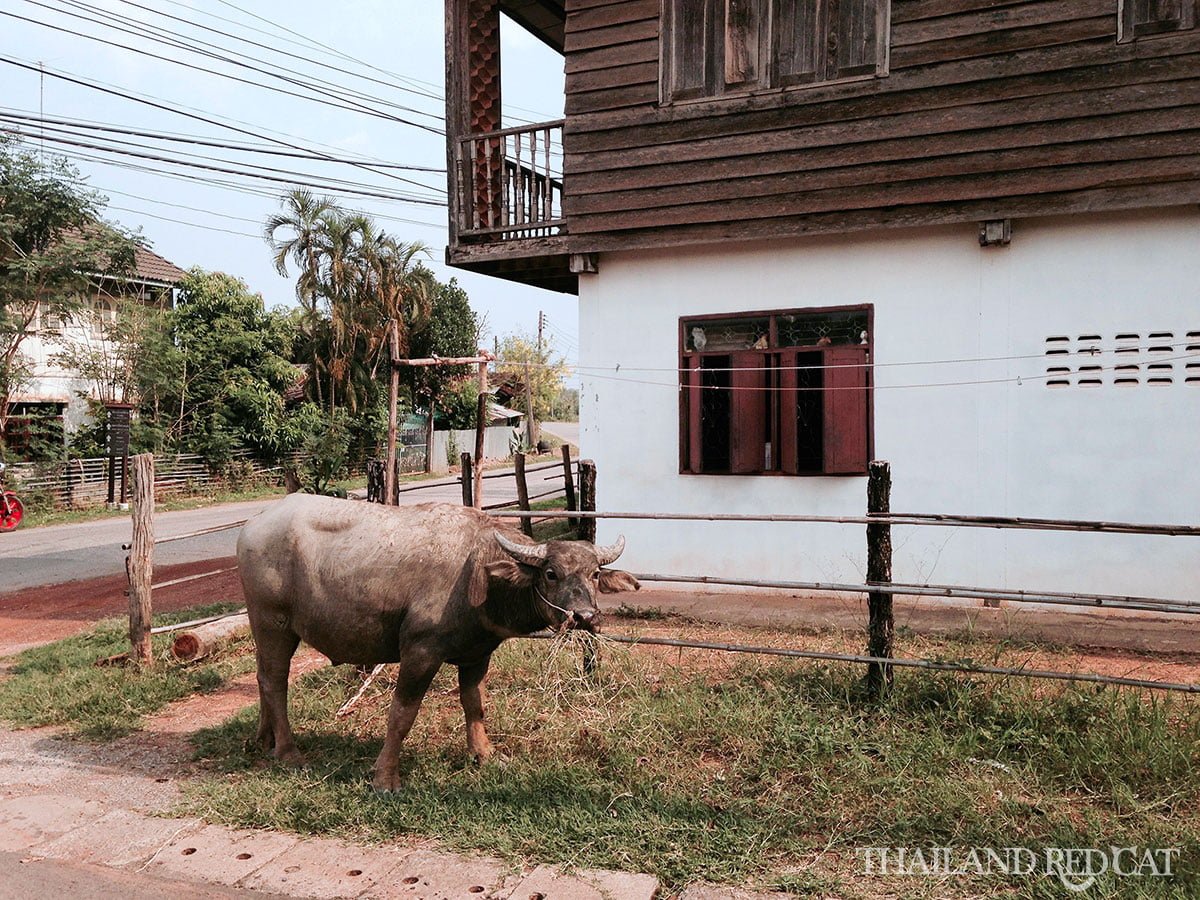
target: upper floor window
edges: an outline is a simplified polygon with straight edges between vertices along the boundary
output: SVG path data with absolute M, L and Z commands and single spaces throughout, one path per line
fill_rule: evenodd
M 1142 37 L 1190 29 L 1195 26 L 1196 14 L 1196 0 L 1119 0 L 1118 39 L 1122 43 Z
M 666 0 L 665 11 L 664 96 L 671 101 L 709 97 L 886 74 L 890 4 L 887 0 Z
M 870 358 L 871 310 L 870 306 L 687 318 L 681 320 L 681 471 L 696 474 L 864 474 L 867 469 L 871 445 Z

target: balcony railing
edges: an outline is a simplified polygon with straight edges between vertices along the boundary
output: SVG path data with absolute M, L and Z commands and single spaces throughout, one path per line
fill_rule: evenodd
M 522 127 L 471 135 L 460 140 L 457 158 L 459 185 L 457 201 L 457 223 L 459 237 L 500 240 L 555 236 L 566 232 L 562 209 L 562 120 Z

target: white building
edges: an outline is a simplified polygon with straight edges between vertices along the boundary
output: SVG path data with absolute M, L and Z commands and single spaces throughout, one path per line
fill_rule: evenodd
M 88 400 L 126 402 L 120 385 L 100 385 L 65 368 L 57 357 L 72 345 L 94 351 L 101 355 L 117 356 L 107 338 L 105 326 L 115 319 L 118 303 L 127 300 L 168 308 L 173 304 L 175 288 L 186 273 L 156 253 L 139 245 L 136 249 L 133 272 L 126 277 L 97 279 L 91 286 L 83 314 L 65 321 L 44 306 L 39 309 L 32 334 L 21 343 L 21 351 L 33 364 L 33 377 L 23 391 L 15 397 L 7 432 L 9 447 L 20 454 L 29 425 L 30 416 L 37 414 L 61 418 L 64 430 L 68 434 L 83 422 L 88 412 Z
M 862 516 L 869 458 L 892 463 L 892 511 L 1194 524 L 1200 517 L 1200 307 L 1200 113 L 1189 96 L 1196 22 L 1176 4 L 1095 3 L 1087 17 L 1056 3 L 985 15 L 947 5 L 855 0 L 836 21 L 805 18 L 805 3 L 602 2 L 575 9 L 554 0 L 449 0 L 447 102 L 451 159 L 451 263 L 579 296 L 582 452 L 596 461 L 602 510 Z M 1200 545 L 1195 538 L 896 526 L 894 580 L 1196 598 Z M 862 525 L 605 521 L 598 538 L 627 534 L 626 564 L 632 571 L 860 583 L 866 571 Z M 566 122 L 501 129 L 497 21 L 501 10 L 566 55 Z

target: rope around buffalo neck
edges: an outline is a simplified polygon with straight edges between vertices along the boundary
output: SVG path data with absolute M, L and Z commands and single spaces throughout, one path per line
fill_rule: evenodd
M 572 612 L 549 601 L 535 583 L 532 585 L 535 596 L 544 603 L 554 609 L 564 613 L 567 617 L 568 622 L 573 616 Z

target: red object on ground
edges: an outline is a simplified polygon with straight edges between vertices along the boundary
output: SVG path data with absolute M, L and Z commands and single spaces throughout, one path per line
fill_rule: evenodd
M 24 507 L 16 494 L 10 491 L 4 491 L 0 506 L 0 533 L 14 531 L 19 525 L 24 515 Z

